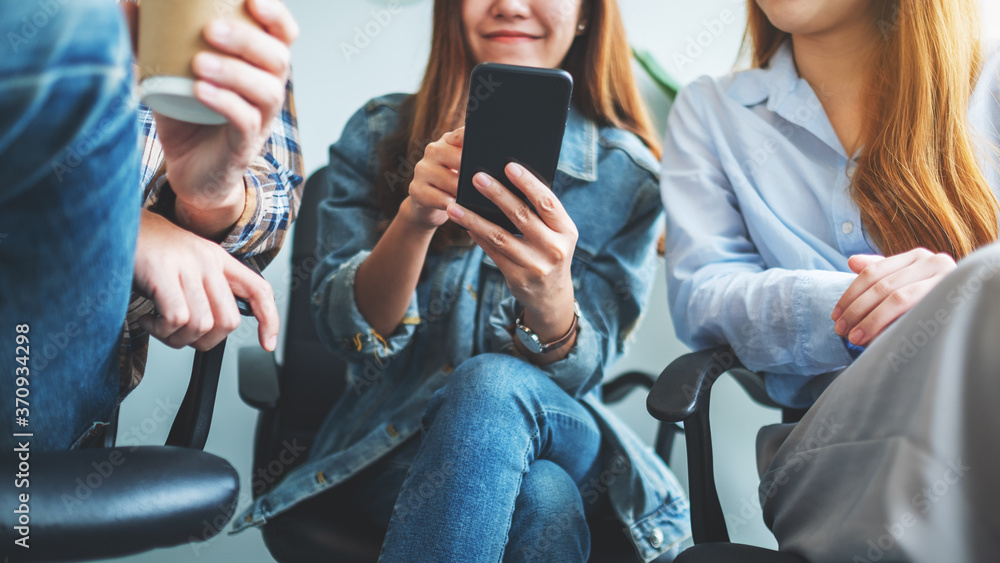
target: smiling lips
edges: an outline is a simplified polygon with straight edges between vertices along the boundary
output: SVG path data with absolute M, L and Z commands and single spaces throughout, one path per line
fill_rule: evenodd
M 523 32 L 508 30 L 502 30 L 482 35 L 486 38 L 486 39 L 501 43 L 519 43 L 531 41 L 539 39 L 540 37 Z

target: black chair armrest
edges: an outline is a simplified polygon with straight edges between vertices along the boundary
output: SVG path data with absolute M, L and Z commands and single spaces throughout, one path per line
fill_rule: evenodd
M 166 445 L 198 449 L 203 449 L 207 440 L 212 418 L 226 342 L 224 339 L 220 344 L 206 352 L 196 352 L 190 382 L 184 398 L 179 408 L 166 441 Z
M 197 351 L 194 357 L 192 372 L 188 388 L 167 438 L 166 445 L 199 449 L 203 449 L 209 433 L 224 355 L 226 340 L 222 340 L 215 348 L 205 352 Z M 252 310 L 245 300 L 237 297 L 237 304 L 242 316 L 253 316 Z M 259 271 L 250 264 L 245 265 L 260 276 Z
M 729 370 L 740 369 L 751 375 L 742 365 L 730 347 L 724 346 L 686 354 L 671 362 L 656 381 L 647 399 L 647 408 L 651 415 L 659 420 L 667 422 L 680 422 L 688 419 L 700 409 L 707 407 L 712 386 L 721 375 Z
M 709 413 L 711 389 L 716 380 L 724 373 L 731 373 L 752 399 L 766 407 L 783 408 L 768 397 L 762 375 L 746 369 L 729 346 L 725 346 L 688 354 L 674 360 L 660 375 L 647 398 L 647 408 L 651 415 L 664 422 L 684 422 L 688 456 L 689 488 L 691 499 L 691 515 L 693 536 L 696 544 L 729 541 L 727 528 L 715 484 L 711 432 Z M 785 410 L 786 419 L 791 411 Z
M 228 523 L 235 510 L 239 494 L 239 476 L 233 467 L 223 459 L 202 451 L 158 446 L 145 446 L 110 449 L 84 449 L 68 451 L 24 453 L 25 461 L 15 454 L 0 457 L 3 473 L 12 477 L 18 473 L 17 464 L 24 462 L 30 487 L 21 489 L 9 485 L 0 487 L 0 528 L 1 553 L 11 555 L 11 561 L 66 561 L 104 559 L 138 553 L 154 548 L 205 540 L 221 531 Z M 28 537 L 28 550 L 15 545 L 23 530 Z M 23 503 L 21 494 L 29 495 Z M 14 528 L 26 524 L 26 529 Z
M 647 389 L 651 389 L 654 383 L 653 377 L 648 373 L 637 371 L 630 371 L 618 376 L 602 385 L 602 390 L 603 402 L 606 404 L 614 404 L 619 402 L 625 398 L 628 394 L 638 387 Z
M 274 354 L 257 347 L 244 347 L 239 350 L 238 359 L 239 394 L 244 403 L 261 411 L 270 410 L 276 407 L 280 398 L 280 390 L 278 382 L 278 368 L 274 358 Z

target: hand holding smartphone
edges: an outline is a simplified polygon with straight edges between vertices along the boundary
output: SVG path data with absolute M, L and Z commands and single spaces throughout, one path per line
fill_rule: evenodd
M 515 234 L 520 234 L 514 225 L 496 205 L 478 191 L 471 180 L 479 172 L 485 172 L 530 205 L 523 193 L 514 186 L 503 171 L 510 162 L 520 164 L 550 188 L 554 181 L 572 94 L 572 78 L 566 71 L 489 63 L 482 63 L 475 67 L 471 76 L 457 198 L 457 203 Z

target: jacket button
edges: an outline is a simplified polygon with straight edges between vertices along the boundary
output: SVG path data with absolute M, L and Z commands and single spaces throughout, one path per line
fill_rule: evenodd
M 663 540 L 663 536 L 662 532 L 658 529 L 653 529 L 650 533 L 648 538 L 650 545 L 654 548 L 659 548 L 662 544 Z

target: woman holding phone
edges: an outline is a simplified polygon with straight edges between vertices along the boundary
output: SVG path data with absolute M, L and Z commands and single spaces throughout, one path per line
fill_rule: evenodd
M 320 430 L 309 461 L 261 499 L 238 527 L 260 522 L 317 493 L 339 487 L 358 512 L 388 531 L 381 556 L 384 561 L 585 561 L 590 549 L 587 518 L 614 517 L 645 561 L 673 552 L 689 532 L 687 503 L 676 480 L 660 459 L 602 405 L 599 387 L 608 367 L 623 354 L 628 337 L 645 308 L 655 273 L 655 243 L 662 222 L 656 156 L 660 150 L 630 71 L 630 52 L 615 0 L 436 0 L 431 53 L 422 86 L 415 95 L 389 95 L 372 100 L 352 117 L 330 152 L 328 193 L 319 210 L 320 247 L 328 251 L 313 274 L 314 316 L 323 342 L 349 361 L 349 386 Z M 482 61 L 567 70 L 574 78 L 575 90 L 553 189 L 513 163 L 504 172 L 535 207 L 537 214 L 493 177 L 476 175 L 475 186 L 501 208 L 523 234 L 521 239 L 456 204 L 469 76 L 474 65 Z M 529 349 L 514 333 L 528 327 L 548 349 Z
M 1000 248 L 997 244 L 1000 136 L 1000 52 L 982 44 L 977 0 L 750 0 L 747 38 L 755 69 L 716 79 L 702 78 L 682 91 L 672 111 L 664 150 L 662 188 L 668 223 L 668 286 L 673 319 L 680 338 L 695 349 L 729 344 L 748 368 L 767 373 L 768 392 L 783 405 L 811 409 L 797 426 L 766 429 L 761 435 L 762 500 L 765 518 L 783 549 L 811 561 L 991 561 L 1000 558 L 995 512 L 1000 493 L 995 477 L 1000 461 L 995 453 L 1000 434 L 997 330 L 1000 317 Z

